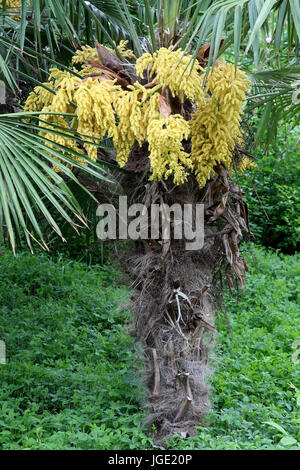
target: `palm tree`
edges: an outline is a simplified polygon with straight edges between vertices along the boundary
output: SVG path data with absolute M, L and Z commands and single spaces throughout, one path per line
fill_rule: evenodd
M 240 107 L 246 88 L 246 76 L 237 68 L 240 50 L 253 51 L 254 66 L 250 71 L 258 91 L 251 99 L 255 107 L 268 103 L 264 110 L 259 131 L 260 136 L 268 121 L 268 113 L 275 107 L 279 119 L 284 109 L 293 117 L 300 104 L 292 99 L 297 68 L 291 56 L 281 60 L 279 52 L 281 41 L 287 41 L 291 51 L 297 51 L 299 44 L 299 8 L 296 2 L 246 0 L 189 2 L 182 0 L 116 2 L 112 0 L 107 5 L 115 10 L 112 20 L 105 22 L 99 8 L 104 2 L 77 2 L 77 10 L 68 1 L 67 16 L 61 17 L 62 2 L 32 2 L 28 24 L 34 24 L 30 39 L 24 34 L 28 27 L 24 1 L 18 37 L 12 37 L 10 20 L 5 16 L 7 22 L 0 44 L 8 49 L 5 59 L 1 61 L 2 70 L 11 86 L 18 86 L 18 77 L 29 77 L 28 69 L 34 67 L 35 80 L 39 87 L 29 99 L 42 123 L 42 134 L 35 117 L 28 123 L 19 119 L 13 136 L 31 133 L 27 144 L 40 141 L 38 149 L 42 158 L 32 157 L 36 165 L 43 165 L 39 180 L 44 182 L 39 188 L 47 197 L 50 181 L 63 182 L 45 162 L 50 162 L 49 150 L 60 170 L 74 178 L 67 164 L 96 171 L 92 162 L 82 153 L 84 147 L 92 160 L 101 159 L 119 182 L 131 203 L 141 203 L 148 207 L 159 202 L 166 205 L 203 204 L 205 217 L 205 243 L 200 251 L 186 251 L 182 240 L 176 239 L 173 233 L 165 237 L 160 226 L 159 240 L 149 238 L 136 244 L 125 260 L 124 267 L 133 278 L 137 294 L 134 304 L 136 315 L 136 336 L 144 344 L 149 410 L 148 422 L 156 426 L 158 440 L 178 432 L 185 436 L 192 433 L 210 407 L 207 377 L 209 372 L 208 355 L 215 334 L 214 317 L 220 282 L 224 276 L 232 290 L 237 279 L 244 288 L 246 264 L 237 247 L 244 236 L 250 235 L 246 205 L 242 191 L 232 180 L 232 173 L 245 165 L 247 152 L 240 135 Z M 14 218 L 24 228 L 21 216 L 31 210 L 32 188 L 25 185 L 30 197 L 27 203 L 17 207 L 17 203 L 25 192 L 23 175 L 7 170 L 1 163 L 1 201 L 8 231 L 12 240 Z M 89 42 L 86 24 L 105 45 L 98 43 L 95 48 L 82 48 L 75 56 L 74 63 L 82 63 L 75 72 L 65 61 L 62 75 L 52 75 L 49 83 L 41 83 L 45 63 L 56 63 L 56 56 L 60 53 L 60 60 L 84 42 Z M 280 67 L 276 75 L 260 68 L 260 39 L 271 33 Z M 117 46 L 118 38 L 112 34 L 114 19 L 130 42 L 133 53 Z M 7 162 L 15 166 L 20 159 L 32 167 L 33 163 L 28 150 L 26 156 L 6 150 Z M 117 152 L 94 149 L 108 136 Z M 8 120 L 13 123 L 16 117 L 6 115 L 3 122 L 4 143 L 8 149 Z M 232 53 L 233 64 L 222 64 L 216 60 L 226 50 Z M 58 29 L 52 29 L 52 48 L 46 26 L 52 18 Z M 46 42 L 36 32 L 44 21 Z M 228 97 L 219 86 L 223 79 L 227 79 Z M 48 90 L 47 111 L 44 105 L 41 90 Z M 234 128 L 224 113 L 224 108 L 237 124 Z M 238 105 L 233 115 L 234 106 L 229 104 L 232 97 Z M 71 204 L 64 193 L 63 204 Z M 51 115 L 51 131 L 46 114 Z M 119 166 L 125 167 L 126 172 L 120 173 Z M 64 44 L 59 48 L 58 35 Z M 44 172 L 49 173 L 48 186 Z M 102 94 L 106 104 L 100 105 Z M 74 35 L 74 23 L 79 27 Z M 233 93 L 240 86 L 238 96 Z M 52 145 L 61 146 L 52 151 Z M 11 57 L 18 62 L 12 65 Z

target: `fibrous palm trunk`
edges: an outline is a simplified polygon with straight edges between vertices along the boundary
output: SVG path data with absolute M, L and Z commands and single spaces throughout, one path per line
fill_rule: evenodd
M 153 203 L 178 204 L 195 203 L 204 204 L 205 218 L 205 236 L 203 249 L 196 251 L 186 251 L 184 240 L 145 240 L 141 243 L 136 244 L 136 250 L 125 263 L 126 269 L 132 277 L 137 294 L 134 304 L 135 314 L 135 332 L 138 339 L 144 345 L 149 410 L 147 422 L 155 426 L 155 437 L 158 443 L 176 433 L 185 436 L 193 434 L 210 407 L 208 376 L 212 373 L 209 361 L 209 352 L 213 345 L 216 331 L 214 325 L 216 302 L 220 288 L 216 281 L 217 273 L 225 273 L 231 290 L 236 276 L 244 286 L 245 262 L 238 250 L 238 244 L 242 237 L 242 230 L 249 232 L 246 206 L 242 199 L 242 192 L 232 181 L 227 170 L 220 166 L 215 177 L 201 191 L 192 179 L 185 186 L 172 188 L 172 183 L 149 183 L 146 179 L 140 178 L 137 185 L 122 185 L 133 203 L 141 202 L 148 207 Z

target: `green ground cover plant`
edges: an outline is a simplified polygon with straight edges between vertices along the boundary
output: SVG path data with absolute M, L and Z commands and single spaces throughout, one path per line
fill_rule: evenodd
M 122 327 L 128 320 L 128 311 L 118 310 L 119 304 L 128 298 L 128 291 L 125 287 L 116 285 L 116 273 L 111 265 L 89 268 L 84 265 L 66 260 L 54 263 L 43 257 L 20 253 L 15 260 L 9 253 L 0 257 L 0 281 L 1 337 L 5 340 L 7 349 L 7 365 L 0 367 L 0 449 L 69 449 L 74 448 L 87 449 L 132 448 L 149 444 L 149 440 L 141 430 L 143 411 L 141 407 L 141 397 L 132 394 L 133 389 L 138 390 L 136 369 L 138 364 L 132 339 Z
M 64 259 L 53 262 L 43 255 L 18 254 L 16 258 L 6 251 L 0 258 L 0 339 L 5 341 L 7 349 L 7 365 L 0 365 L 0 449 L 151 449 L 153 445 L 149 433 L 142 425 L 145 416 L 143 392 L 136 396 L 140 379 L 138 372 L 142 367 L 139 348 L 129 334 L 131 317 L 129 309 L 119 308 L 132 294 L 121 284 L 115 266 L 109 265 L 88 267 L 83 264 Z M 293 362 L 293 342 L 298 339 L 299 323 L 299 255 L 282 255 L 253 245 L 244 248 L 249 267 L 246 292 L 240 294 L 238 301 L 229 295 L 226 299 L 227 319 L 223 314 L 218 315 L 217 325 L 219 333 L 214 359 L 215 373 L 212 378 L 213 396 L 213 410 L 208 417 L 205 428 L 199 428 L 197 436 L 184 439 L 176 437 L 167 444 L 173 449 L 276 449 L 299 448 L 299 407 L 297 403 L 297 386 L 299 390 L 299 366 Z

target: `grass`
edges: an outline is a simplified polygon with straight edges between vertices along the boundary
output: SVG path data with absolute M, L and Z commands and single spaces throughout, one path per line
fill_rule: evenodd
M 7 349 L 7 364 L 0 367 L 0 449 L 152 449 L 152 443 L 142 425 L 144 415 L 140 371 L 139 349 L 128 334 L 130 311 L 117 308 L 129 295 L 128 289 L 119 283 L 115 268 L 110 265 L 89 268 L 83 264 L 64 260 L 53 262 L 46 257 L 21 253 L 14 258 L 7 252 L 0 257 L 0 338 L 5 341 Z M 174 449 L 275 449 L 300 448 L 299 418 L 296 389 L 299 385 L 299 365 L 292 361 L 293 342 L 299 338 L 299 298 L 296 293 L 299 282 L 299 255 L 280 255 L 252 245 L 246 252 L 249 267 L 246 294 L 240 294 L 239 303 L 230 295 L 226 293 L 226 308 L 232 331 L 229 331 L 225 317 L 220 314 L 217 319 L 218 339 L 214 360 L 215 372 L 212 380 L 213 392 L 213 410 L 208 417 L 205 429 L 201 428 L 196 436 L 185 440 L 175 436 L 168 446 Z
M 126 287 L 116 285 L 116 272 L 112 266 L 88 268 L 82 264 L 62 262 L 52 263 L 46 257 L 21 253 L 15 259 L 7 253 L 0 258 L 0 323 L 7 350 L 7 365 L 0 366 L 0 448 L 5 449 L 123 449 L 149 445 L 149 438 L 140 430 L 144 415 L 141 405 L 139 378 L 136 372 L 139 363 L 136 359 L 133 341 L 122 327 L 129 319 L 128 311 L 117 310 L 118 305 L 129 296 Z

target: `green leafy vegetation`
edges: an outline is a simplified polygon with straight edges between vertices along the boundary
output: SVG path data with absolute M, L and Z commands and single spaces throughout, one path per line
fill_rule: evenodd
M 142 425 L 144 417 L 142 386 L 139 372 L 142 368 L 141 353 L 129 334 L 130 310 L 118 306 L 125 304 L 130 295 L 127 288 L 118 283 L 116 269 L 110 265 L 88 267 L 83 264 L 64 259 L 54 262 L 43 255 L 18 254 L 16 258 L 5 252 L 0 258 L 0 336 L 7 346 L 7 365 L 0 365 L 0 449 L 152 449 L 152 442 Z M 214 361 L 215 373 L 212 379 L 213 395 L 213 407 L 204 428 L 199 428 L 197 436 L 185 439 L 175 437 L 168 445 L 174 449 L 282 449 L 299 447 L 299 415 L 297 405 L 297 386 L 299 390 L 299 366 L 292 361 L 293 345 L 299 330 L 299 255 L 291 256 L 269 252 L 253 245 L 246 253 L 249 269 L 246 292 L 240 294 L 239 303 L 230 295 L 226 296 L 227 317 L 220 314 L 217 323 L 219 333 Z M 228 320 L 232 331 L 228 330 Z
M 126 287 L 115 285 L 116 273 L 112 266 L 90 269 L 83 265 L 68 261 L 53 263 L 43 256 L 32 256 L 28 254 L 19 254 L 15 260 L 9 253 L 0 257 L 0 293 L 1 339 L 5 340 L 7 351 L 7 364 L 0 367 L 0 424 L 0 449 L 68 449 L 72 448 L 89 449 L 125 449 L 149 445 L 149 440 L 141 430 L 141 425 L 144 415 L 139 394 L 139 362 L 134 355 L 135 347 L 132 339 L 122 325 L 126 324 L 129 318 L 128 311 L 116 308 L 129 299 Z
M 290 130 L 287 136 L 287 129 L 278 129 L 278 141 L 263 154 L 263 142 L 260 148 L 254 149 L 253 153 L 257 159 L 258 167 L 243 175 L 238 180 L 245 193 L 245 198 L 247 202 L 250 216 L 250 227 L 255 237 L 256 241 L 268 247 L 277 248 L 286 253 L 294 253 L 299 250 L 300 230 L 300 168 L 298 152 L 299 138 L 299 133 L 296 129 Z

